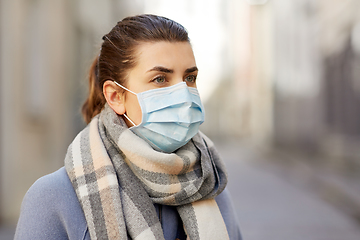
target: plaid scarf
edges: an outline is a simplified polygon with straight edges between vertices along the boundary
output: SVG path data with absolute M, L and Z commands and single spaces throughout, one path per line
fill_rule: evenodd
M 99 239 L 148 239 L 160 240 L 164 239 L 162 228 L 153 203 L 175 206 L 183 222 L 185 231 L 191 240 L 200 239 L 228 239 L 228 234 L 222 217 L 214 197 L 221 193 L 225 187 L 227 180 L 224 166 L 210 140 L 200 133 L 185 145 L 173 153 L 164 153 L 153 150 L 147 143 L 129 130 L 123 120 L 106 104 L 104 110 L 81 132 L 77 136 L 69 147 L 65 160 L 65 167 L 76 193 L 84 213 L 92 240 Z

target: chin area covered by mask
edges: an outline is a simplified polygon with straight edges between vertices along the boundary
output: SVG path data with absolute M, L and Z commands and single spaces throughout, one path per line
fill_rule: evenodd
M 200 126 L 204 121 L 205 115 L 204 108 L 201 102 L 197 88 L 188 87 L 184 81 L 169 87 L 154 89 L 139 93 L 135 93 L 115 82 L 119 86 L 128 91 L 136 95 L 142 111 L 142 122 L 136 126 L 126 114 L 123 115 L 135 126 L 130 127 L 130 130 L 150 144 L 155 150 L 170 153 L 185 145 L 198 131 Z

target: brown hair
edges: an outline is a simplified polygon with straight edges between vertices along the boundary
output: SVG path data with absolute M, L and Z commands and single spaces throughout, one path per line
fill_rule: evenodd
M 135 51 L 137 46 L 141 43 L 148 42 L 166 41 L 173 42 L 189 42 L 188 34 L 186 30 L 183 26 L 176 22 L 167 18 L 148 14 L 144 14 L 126 18 L 119 22 L 109 33 L 104 36 L 99 55 L 95 59 L 90 67 L 89 76 L 89 92 L 88 97 L 82 107 L 82 114 L 85 121 L 89 123 L 93 117 L 100 113 L 106 102 L 103 92 L 103 85 L 105 81 L 110 80 L 115 81 L 126 87 L 126 76 L 129 70 L 136 65 Z

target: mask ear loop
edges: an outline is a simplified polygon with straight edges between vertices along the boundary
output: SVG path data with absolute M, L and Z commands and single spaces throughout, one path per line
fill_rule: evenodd
M 136 93 L 126 88 L 115 81 L 113 81 L 115 84 L 127 91 L 129 91 L 129 92 L 134 94 L 137 95 Z M 126 119 L 134 126 L 136 126 L 136 125 L 125 113 L 123 114 Z
M 123 114 L 126 119 L 134 126 L 136 126 L 136 125 L 125 113 Z
M 128 92 L 135 94 L 133 95 L 138 95 L 136 93 L 132 91 L 121 85 L 115 81 L 113 81 L 115 84 L 127 91 L 130 91 Z

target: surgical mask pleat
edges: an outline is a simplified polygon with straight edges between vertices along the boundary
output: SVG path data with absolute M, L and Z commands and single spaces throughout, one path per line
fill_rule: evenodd
M 172 107 L 163 111 L 158 111 L 151 113 L 153 114 L 148 115 L 147 122 L 177 122 L 180 120 L 183 122 L 187 123 L 198 122 L 202 121 L 202 113 L 197 109 L 191 108 L 191 107 L 183 109 L 180 107 Z
M 178 146 L 182 144 L 181 142 L 177 141 L 177 140 L 164 135 L 158 134 L 159 133 L 146 128 L 142 128 L 144 129 L 141 129 L 141 133 L 137 130 L 133 130 L 136 134 L 146 136 L 153 136 L 151 140 L 152 141 L 147 141 L 151 146 L 157 150 L 163 151 L 166 152 L 171 152 L 175 149 L 179 147 Z
M 145 128 L 152 131 L 164 136 L 173 138 L 175 140 L 179 141 L 183 141 L 187 139 L 188 131 L 189 133 L 189 128 L 184 126 L 179 125 L 181 124 L 163 123 L 154 123 L 150 124 L 143 127 Z

